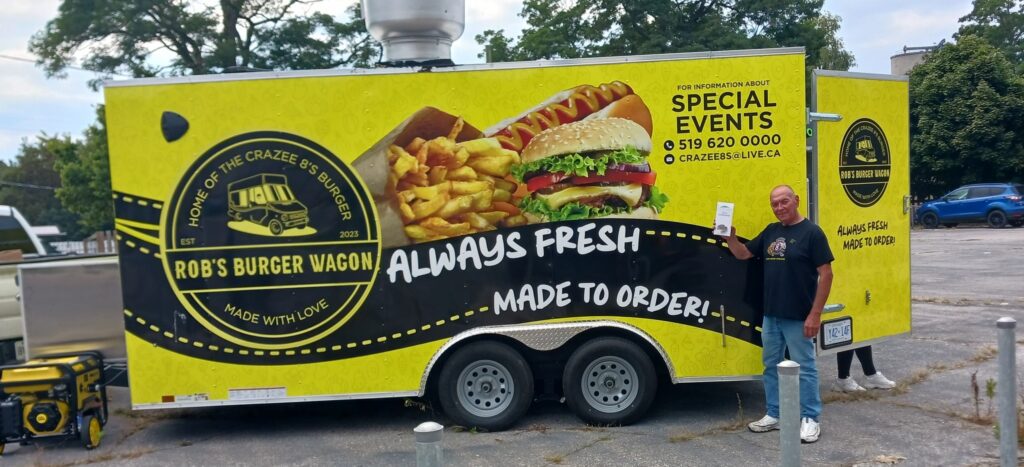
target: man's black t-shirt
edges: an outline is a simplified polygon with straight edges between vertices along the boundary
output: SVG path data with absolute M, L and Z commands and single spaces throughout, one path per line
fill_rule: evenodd
M 779 222 L 768 225 L 758 236 L 745 244 L 751 254 L 764 260 L 764 315 L 793 320 L 806 320 L 812 307 L 818 279 L 817 267 L 834 261 L 825 233 L 816 225 L 806 218 L 800 222 L 791 226 L 786 226 Z

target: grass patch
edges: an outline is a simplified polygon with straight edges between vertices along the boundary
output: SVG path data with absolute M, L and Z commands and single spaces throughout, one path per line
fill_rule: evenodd
M 565 454 L 552 454 L 544 456 L 544 460 L 549 463 L 559 465 L 564 463 L 566 458 Z
M 123 460 L 130 460 L 139 458 L 150 453 L 155 452 L 155 449 L 149 448 L 138 448 L 119 453 L 109 452 L 93 455 L 83 460 L 66 463 L 53 464 L 40 462 L 36 461 L 33 465 L 36 467 L 68 467 Z
M 737 412 L 735 418 L 730 422 L 715 426 L 707 430 L 700 432 L 683 431 L 668 437 L 669 442 L 676 443 L 690 441 L 705 436 L 729 432 L 733 432 L 741 430 L 745 428 L 747 423 L 745 419 L 742 400 L 738 392 L 736 393 L 737 403 Z
M 546 462 L 553 464 L 562 464 L 571 456 L 583 450 L 593 446 L 600 442 L 610 441 L 613 437 L 606 435 L 598 438 L 591 442 L 581 446 L 567 453 L 558 453 L 545 455 L 543 458 Z
M 689 441 L 699 438 L 701 434 L 689 431 L 682 431 L 669 437 L 669 442 L 675 443 Z

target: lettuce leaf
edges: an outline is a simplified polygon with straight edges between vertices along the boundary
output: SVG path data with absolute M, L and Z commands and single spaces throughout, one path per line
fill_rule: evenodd
M 631 213 L 632 209 L 625 207 L 607 206 L 596 207 L 574 202 L 567 203 L 557 210 L 550 208 L 546 202 L 540 199 L 532 197 L 527 197 L 520 200 L 519 207 L 522 211 L 531 213 L 546 218 L 551 221 L 562 221 L 588 219 L 623 213 Z M 655 186 L 651 186 L 650 198 L 644 202 L 642 206 L 646 206 L 660 213 L 670 199 Z
M 642 204 L 653 209 L 658 213 L 662 212 L 665 206 L 669 202 L 669 197 L 665 194 L 656 186 L 652 185 L 650 188 L 650 198 Z
M 522 211 L 532 213 L 539 216 L 544 217 L 551 221 L 562 221 L 586 219 L 605 216 L 621 212 L 628 212 L 630 208 L 608 206 L 596 207 L 582 204 L 578 202 L 571 202 L 564 205 L 559 209 L 555 210 L 551 209 L 545 201 L 531 197 L 527 197 L 520 202 L 519 207 Z
M 583 177 L 595 172 L 599 175 L 604 175 L 609 164 L 636 164 L 645 162 L 646 157 L 633 147 L 627 147 L 620 150 L 600 154 L 590 157 L 579 154 L 549 157 L 539 160 L 511 167 L 511 174 L 520 182 L 524 182 L 523 178 L 526 174 L 538 171 L 553 173 L 560 173 Z

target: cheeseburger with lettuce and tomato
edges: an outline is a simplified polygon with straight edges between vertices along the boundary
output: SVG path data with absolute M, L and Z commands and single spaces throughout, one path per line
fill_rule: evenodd
M 654 185 L 657 177 L 646 160 L 652 146 L 651 138 L 644 127 L 630 120 L 619 118 L 596 118 L 562 125 L 546 130 L 534 137 L 521 153 L 522 164 L 513 167 L 511 171 L 514 177 L 525 183 L 529 195 L 522 199 L 519 206 L 530 223 L 612 217 L 655 219 L 669 199 Z

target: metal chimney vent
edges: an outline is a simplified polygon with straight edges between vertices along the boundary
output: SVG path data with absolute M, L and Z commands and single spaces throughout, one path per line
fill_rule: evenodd
M 361 0 L 365 23 L 370 34 L 384 46 L 385 61 L 393 63 L 416 63 L 446 61 L 450 62 L 452 42 L 462 35 L 465 25 L 465 0 Z

